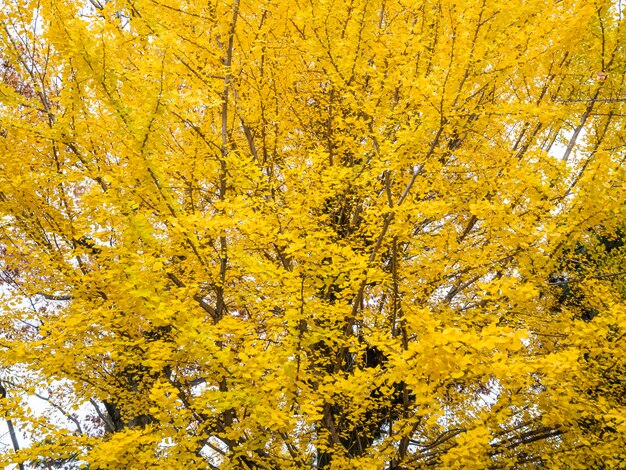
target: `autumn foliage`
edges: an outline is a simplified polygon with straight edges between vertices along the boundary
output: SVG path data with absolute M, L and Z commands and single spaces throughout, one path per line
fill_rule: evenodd
M 601 0 L 254 0 L 2 0 L 0 4 L 0 391 L 2 442 L 0 465 L 18 464 L 21 468 L 162 469 L 293 469 L 535 468 L 602 469 L 626 467 L 626 62 L 624 18 L 618 2 Z

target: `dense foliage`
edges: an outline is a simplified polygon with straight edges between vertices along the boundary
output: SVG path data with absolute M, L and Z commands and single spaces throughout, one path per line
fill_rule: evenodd
M 626 115 L 624 19 L 615 2 L 600 0 L 254 0 L 193 1 L 177 0 L 2 0 L 0 14 L 0 266 L 3 285 L 0 320 L 0 415 L 9 430 L 0 465 L 18 464 L 23 468 L 409 469 L 414 468 L 624 468 L 626 464 L 626 210 L 625 201 Z

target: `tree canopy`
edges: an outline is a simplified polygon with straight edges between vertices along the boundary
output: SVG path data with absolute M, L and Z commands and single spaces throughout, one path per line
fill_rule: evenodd
M 0 415 L 11 431 L 0 464 L 34 468 L 412 469 L 417 468 L 623 468 L 626 463 L 626 120 L 624 12 L 619 2 L 600 0 L 208 0 L 0 0 L 0 266 L 3 285 L 0 310 Z

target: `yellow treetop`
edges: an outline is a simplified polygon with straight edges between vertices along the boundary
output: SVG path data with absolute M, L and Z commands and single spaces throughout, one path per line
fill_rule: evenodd
M 0 416 L 10 431 L 0 464 L 34 468 L 146 469 L 349 469 L 622 468 L 626 465 L 626 185 L 626 66 L 624 13 L 619 2 L 604 0 L 254 0 L 0 0 L 0 392 Z

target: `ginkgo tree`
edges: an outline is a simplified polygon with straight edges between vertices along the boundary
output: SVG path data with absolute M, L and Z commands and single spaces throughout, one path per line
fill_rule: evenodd
M 3 287 L 0 318 L 0 416 L 12 431 L 0 463 L 28 468 L 408 469 L 413 468 L 622 468 L 626 463 L 626 353 L 626 254 L 625 247 L 626 71 L 624 16 L 620 2 L 601 0 L 428 0 L 192 1 L 174 0 L 3 0 L 0 16 L 0 264 Z M 43 414 L 32 407 L 35 400 L 47 406 Z

